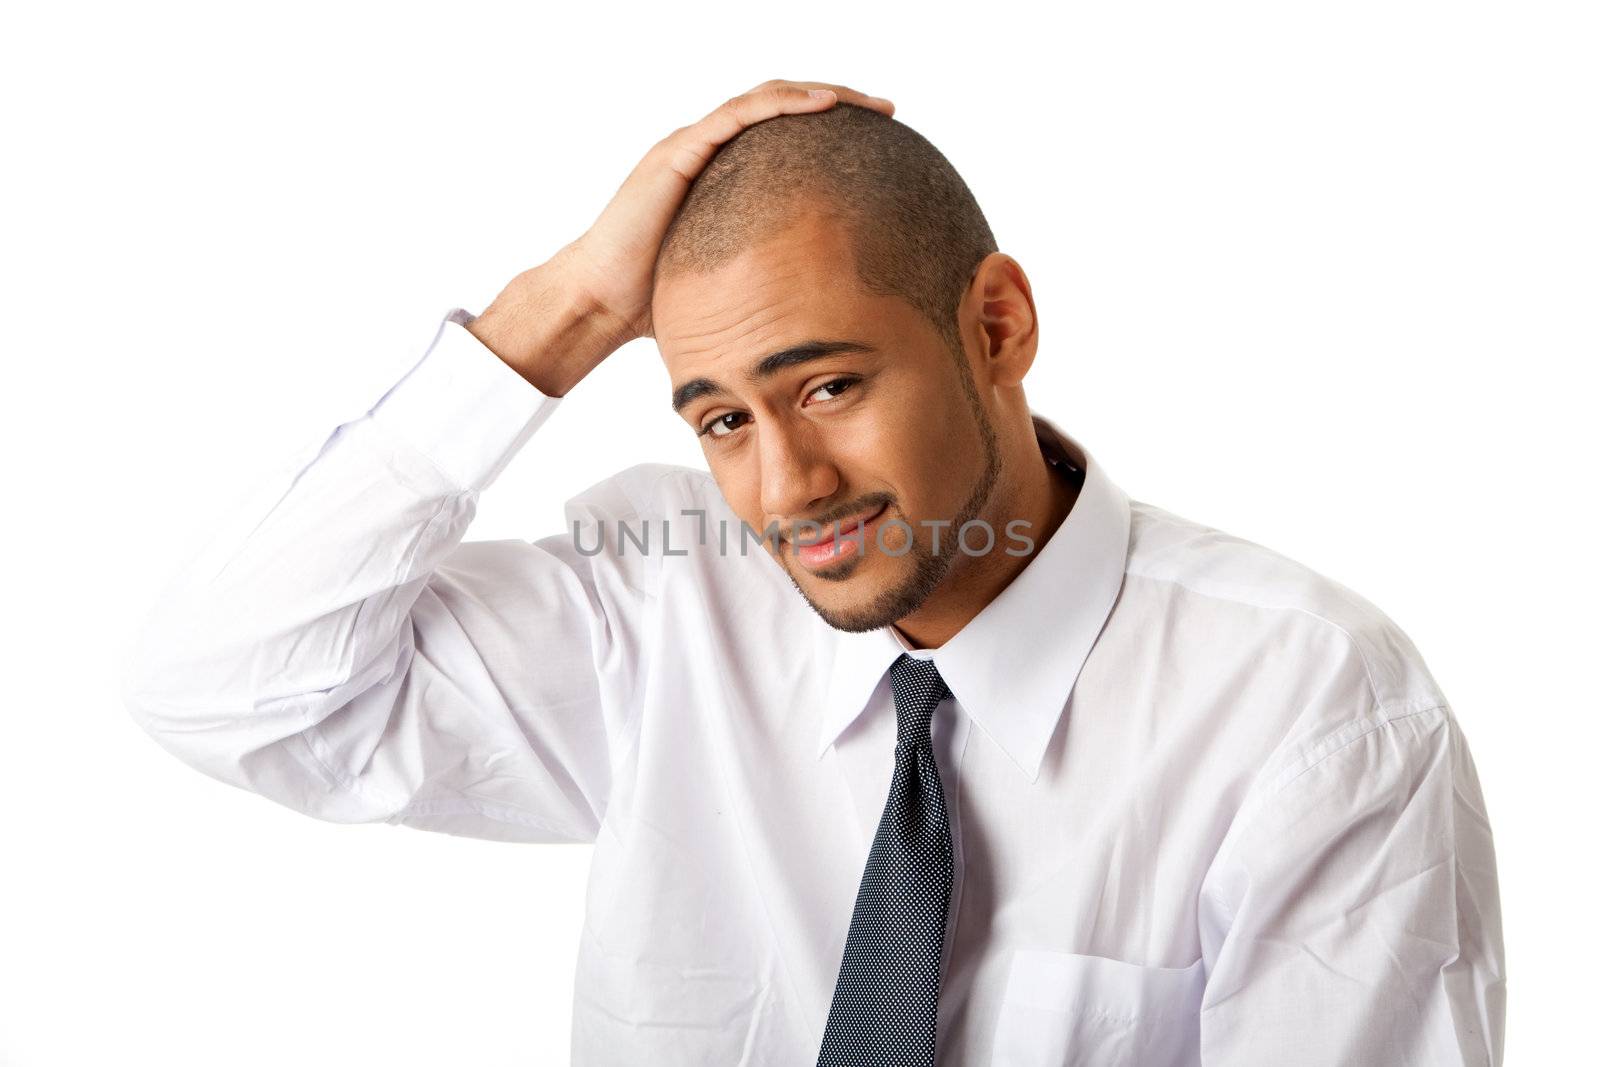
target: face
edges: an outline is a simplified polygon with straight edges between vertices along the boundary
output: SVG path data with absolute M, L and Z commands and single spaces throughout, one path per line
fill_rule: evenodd
M 731 509 L 752 531 L 747 540 L 730 531 L 728 547 L 759 544 L 779 562 L 813 609 L 834 628 L 858 631 L 887 625 L 916 610 L 937 587 L 959 575 L 968 557 L 955 544 L 961 524 L 984 514 L 1001 476 L 1001 459 L 993 428 L 973 386 L 964 356 L 959 364 L 928 320 L 904 300 L 862 292 L 854 274 L 848 232 L 819 208 L 714 273 L 661 278 L 652 305 L 655 337 L 670 375 L 679 415 L 698 436 L 711 472 Z

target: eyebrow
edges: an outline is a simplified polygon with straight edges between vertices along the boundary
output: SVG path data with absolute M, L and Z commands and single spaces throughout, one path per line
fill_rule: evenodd
M 755 384 L 787 368 L 841 353 L 873 353 L 878 350 L 868 343 L 850 340 L 812 340 L 776 351 L 762 358 L 744 376 L 749 383 Z M 692 402 L 705 396 L 723 394 L 729 391 L 722 385 L 710 378 L 700 377 L 691 380 L 676 388 L 672 395 L 672 409 L 676 413 Z

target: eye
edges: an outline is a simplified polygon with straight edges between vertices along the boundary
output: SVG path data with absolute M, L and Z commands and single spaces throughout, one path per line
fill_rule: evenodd
M 748 419 L 747 413 L 735 411 L 722 414 L 711 419 L 697 431 L 700 436 L 720 439 L 728 437 Z M 824 402 L 836 398 L 858 382 L 859 378 L 843 377 L 825 382 L 807 394 L 806 399 L 818 398 L 817 402 Z
M 818 387 L 808 394 L 808 399 L 824 393 L 823 400 L 830 399 L 839 395 L 856 383 L 857 379 L 851 378 L 840 378 L 829 381 Z
M 725 437 L 735 429 L 737 429 L 737 425 L 729 426 L 727 420 L 740 418 L 746 413 L 740 412 L 731 412 L 715 417 L 706 424 L 699 432 L 701 436 L 709 436 L 715 438 Z

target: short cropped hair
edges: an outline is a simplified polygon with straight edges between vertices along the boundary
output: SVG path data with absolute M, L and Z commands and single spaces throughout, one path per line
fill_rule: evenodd
M 780 115 L 750 126 L 723 144 L 692 183 L 663 240 L 656 264 L 656 278 L 713 271 L 790 223 L 820 196 L 848 228 L 857 279 L 869 292 L 900 297 L 925 315 L 963 367 L 965 362 L 957 324 L 958 305 L 980 262 L 998 248 L 985 216 L 965 182 L 944 155 L 919 133 L 893 118 L 867 107 L 840 103 L 822 111 Z

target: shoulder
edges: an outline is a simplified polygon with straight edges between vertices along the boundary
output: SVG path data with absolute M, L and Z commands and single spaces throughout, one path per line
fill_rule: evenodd
M 701 509 L 726 510 L 726 505 L 710 472 L 678 464 L 640 463 L 621 470 L 593 484 L 570 498 L 566 505 L 569 520 L 612 518 L 633 518 L 659 521 Z
M 1377 776 L 1385 765 L 1401 778 L 1437 759 L 1446 748 L 1459 743 L 1459 727 L 1441 689 L 1411 638 L 1384 610 L 1348 586 L 1268 547 L 1141 502 L 1133 502 L 1126 593 L 1146 616 L 1140 623 L 1185 647 L 1166 651 L 1214 690 L 1231 694 L 1225 714 L 1249 716 L 1264 747 L 1254 750 L 1252 801 L 1261 803 L 1298 778 L 1303 787 L 1314 780 L 1311 769 Z
M 1242 639 L 1263 641 L 1308 654 L 1320 650 L 1327 656 L 1348 660 L 1374 709 L 1444 704 L 1443 696 L 1412 640 L 1390 616 L 1370 600 L 1340 582 L 1270 548 L 1145 503 L 1133 501 L 1127 572 L 1130 580 L 1166 588 L 1174 609 L 1230 623 Z
M 745 526 L 731 508 L 709 471 L 676 464 L 639 463 L 614 473 L 569 498 L 564 506 L 569 535 L 606 562 L 623 565 L 640 574 L 635 580 L 656 590 L 669 580 L 691 583 L 699 589 L 697 601 L 721 603 L 743 598 L 747 604 L 758 584 L 776 595 L 768 610 L 775 611 L 787 605 L 790 586 L 784 571 L 761 546 L 760 532 Z
M 1141 585 L 1147 611 L 1167 613 L 1165 631 L 1202 647 L 1184 662 L 1215 664 L 1215 681 L 1231 712 L 1255 716 L 1261 742 L 1241 763 L 1241 787 L 1234 820 L 1248 846 L 1231 833 L 1223 852 L 1248 848 L 1261 875 L 1293 850 L 1292 840 L 1336 836 L 1363 820 L 1380 829 L 1403 816 L 1420 825 L 1455 826 L 1461 847 L 1490 854 L 1477 771 L 1459 720 L 1410 637 L 1385 611 L 1351 588 L 1270 548 L 1147 504 L 1133 502 L 1127 581 Z

